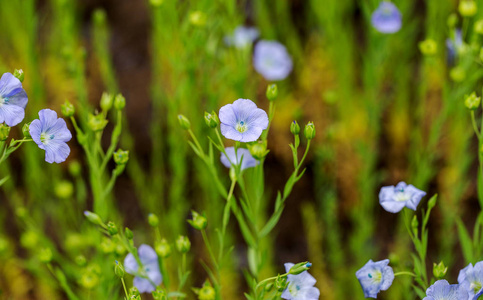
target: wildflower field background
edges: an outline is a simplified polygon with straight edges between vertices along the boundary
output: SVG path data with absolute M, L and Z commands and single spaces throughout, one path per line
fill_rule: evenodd
M 4 81 L 0 81 L 0 129 L 0 299 L 281 299 L 363 299 L 369 288 L 355 275 L 370 259 L 375 262 L 387 259 L 396 276 L 389 288 L 376 287 L 378 299 L 423 299 L 431 285 L 441 278 L 472 292 L 449 299 L 472 299 L 483 288 L 483 264 L 473 279 L 460 278 L 462 269 L 483 260 L 483 154 L 481 97 L 483 73 L 483 1 L 461 0 L 358 0 L 205 0 L 187 1 L 165 0 L 0 0 L 0 74 L 12 73 L 29 98 L 22 123 L 9 125 Z M 49 115 L 53 123 L 63 117 L 73 139 L 65 139 L 71 153 L 48 149 L 47 142 L 57 139 L 42 128 L 47 123 L 40 114 Z M 402 181 L 424 192 L 395 199 L 396 185 Z M 224 107 L 238 117 L 237 109 L 256 119 L 256 123 L 229 123 Z M 386 199 L 406 204 L 401 212 L 391 212 L 380 188 L 389 186 L 392 194 Z M 320 296 L 296 293 L 299 287 L 314 292 L 308 268 Z M 392 3 L 396 9 L 382 7 L 380 20 L 373 15 L 383 4 Z M 157 291 L 143 293 L 142 286 Z M 49 162 L 45 152 L 54 151 Z

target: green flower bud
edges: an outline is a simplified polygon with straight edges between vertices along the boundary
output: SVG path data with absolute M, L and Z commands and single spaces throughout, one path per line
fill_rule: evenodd
M 50 248 L 44 248 L 40 250 L 38 256 L 40 261 L 44 263 L 48 263 L 51 262 L 52 258 L 53 257 L 52 252 Z
M 472 94 L 465 96 L 465 101 L 464 101 L 466 108 L 468 108 L 470 110 L 475 110 L 480 106 L 481 98 L 482 97 L 477 97 L 475 92 L 472 93 Z
M 95 132 L 102 131 L 108 123 L 108 120 L 106 120 L 104 115 L 102 114 L 92 115 L 94 114 L 89 114 L 88 117 L 88 125 L 91 130 Z
M 89 221 L 94 224 L 99 226 L 103 225 L 102 219 L 96 214 L 92 212 L 88 211 L 84 211 L 84 214 Z
M 294 120 L 291 124 L 290 126 L 290 130 L 293 135 L 298 135 L 300 132 L 300 127 L 297 121 Z
M 100 104 L 101 109 L 105 112 L 109 111 L 112 107 L 114 101 L 114 97 L 111 94 L 104 92 L 101 97 Z
M 208 127 L 212 128 L 216 128 L 218 126 L 219 122 L 219 120 L 217 115 L 213 110 L 212 113 L 205 112 L 204 118 L 206 123 Z
M 434 208 L 436 204 L 437 200 L 437 198 L 438 197 L 434 196 L 428 201 L 428 210 Z
M 117 165 L 124 165 L 128 162 L 129 158 L 129 151 L 126 150 L 126 151 L 119 149 L 114 153 L 113 157 L 114 159 L 114 160 Z
M 111 221 L 110 220 L 107 224 L 109 234 L 112 236 L 116 235 L 118 232 L 117 226 Z
M 483 19 L 479 19 L 481 20 L 476 21 L 474 25 L 474 31 L 479 34 L 482 35 L 483 35 Z
M 201 300 L 214 300 L 215 298 L 215 291 L 214 289 L 209 282 L 205 282 L 205 283 L 198 293 L 198 299 Z
M 275 288 L 276 288 L 278 292 L 282 292 L 287 288 L 288 284 L 286 277 L 283 277 L 281 276 L 279 274 L 275 280 Z
M 247 145 L 251 155 L 256 159 L 259 160 L 263 159 L 269 152 L 270 151 L 266 149 L 266 142 L 259 142 L 257 143 L 249 144 Z
M 155 252 L 162 258 L 166 258 L 170 256 L 171 254 L 171 247 L 167 241 L 166 239 L 162 239 L 161 241 L 155 244 Z
M 69 181 L 65 180 L 61 180 L 61 181 L 56 183 L 54 188 L 55 194 L 58 198 L 64 199 L 68 199 L 71 198 L 74 192 L 74 188 L 73 184 Z
M 154 291 L 153 290 L 152 295 L 154 300 L 167 300 L 168 298 L 165 291 L 160 289 L 158 289 Z
M 10 131 L 11 128 L 7 125 L 3 123 L 0 123 L 0 141 L 4 141 L 8 138 Z
M 73 160 L 69 163 L 68 167 L 69 173 L 74 177 L 76 177 L 80 175 L 81 173 L 81 167 L 80 163 L 76 160 Z
M 160 6 L 163 4 L 164 0 L 151 0 L 149 1 L 151 5 L 155 7 Z M 153 294 L 154 296 L 154 291 Z
M 179 116 L 178 114 L 178 120 L 180 125 L 182 129 L 186 130 L 190 129 L 190 121 L 184 116 L 180 114 Z
M 442 261 L 439 264 L 433 263 L 433 275 L 434 275 L 436 279 L 442 279 L 446 275 L 448 268 L 449 267 L 446 267 Z
M 451 13 L 453 14 L 450 14 L 447 20 L 447 24 L 449 28 L 452 28 L 456 27 L 456 26 L 458 22 L 458 17 L 455 13 Z
M 70 102 L 66 100 L 64 104 L 61 105 L 61 111 L 63 115 L 67 118 L 68 118 L 72 117 L 75 113 L 75 109 L 74 105 L 70 103 Z
M 13 76 L 17 78 L 20 82 L 23 82 L 24 80 L 24 71 L 21 69 L 15 69 L 13 73 Z
M 185 253 L 189 252 L 191 245 L 190 241 L 189 241 L 188 237 L 180 235 L 177 239 L 176 242 L 176 246 L 177 250 L 181 253 Z
M 82 272 L 81 277 L 79 280 L 79 284 L 86 289 L 92 289 L 96 287 L 99 283 L 99 276 L 98 276 L 100 272 L 99 268 L 95 266 L 85 268 Z
M 133 234 L 131 230 L 127 227 L 125 229 L 125 234 L 126 238 L 128 238 L 130 240 L 134 239 L 133 238 Z
M 123 95 L 121 94 L 117 94 L 114 100 L 114 105 L 115 109 L 119 110 L 123 110 L 126 104 L 126 101 Z
M 20 242 L 23 247 L 29 249 L 33 249 L 37 247 L 39 241 L 39 237 L 38 236 L 35 232 L 31 231 L 27 231 L 21 235 Z
M 102 240 L 101 244 L 100 242 L 100 249 L 101 249 L 103 253 L 108 254 L 113 253 L 115 250 L 116 246 L 115 243 L 109 238 L 105 237 Z
M 411 225 L 414 235 L 417 235 L 418 231 L 418 229 L 419 223 L 416 215 L 414 215 L 412 220 Z
M 315 127 L 313 122 L 308 122 L 304 129 L 304 134 L 306 139 L 310 140 L 314 138 L 316 133 Z
M 264 288 L 266 292 L 269 292 L 274 286 L 274 284 L 273 283 L 270 283 L 266 284 Z
M 266 95 L 266 96 L 269 101 L 272 101 L 276 99 L 278 95 L 278 88 L 276 84 L 271 84 L 267 86 Z
M 207 220 L 204 214 L 202 215 L 201 215 L 195 211 L 192 211 L 192 220 L 188 220 L 188 223 L 194 228 L 198 230 L 202 230 L 206 228 L 207 224 Z
M 156 215 L 152 213 L 151 212 L 148 216 L 148 221 L 149 225 L 153 227 L 157 227 L 159 223 L 159 219 L 158 219 L 157 215 Z
M 459 13 L 463 16 L 466 17 L 470 17 L 474 16 L 477 12 L 477 6 L 475 1 L 471 0 L 464 0 L 460 1 L 458 8 Z
M 290 269 L 288 273 L 292 275 L 297 275 L 303 272 L 308 270 L 312 265 L 310 262 L 303 262 L 296 264 Z
M 140 293 L 138 289 L 136 287 L 132 287 L 129 291 L 129 296 L 131 297 L 136 296 L 140 297 Z
M 437 42 L 431 39 L 427 39 L 419 43 L 419 48 L 423 55 L 427 55 L 428 56 L 433 55 L 437 53 Z
M 450 78 L 455 82 L 463 82 L 466 77 L 466 72 L 464 68 L 459 66 L 455 67 L 450 70 Z
M 30 127 L 31 122 L 27 123 L 25 123 L 22 128 L 22 132 L 25 139 L 30 139 L 31 137 L 29 130 L 29 125 Z
M 203 12 L 199 11 L 194 11 L 189 14 L 189 20 L 191 24 L 197 26 L 201 27 L 205 25 L 206 23 L 206 16 Z
M 123 266 L 116 260 L 115 263 L 114 271 L 117 277 L 118 276 L 119 278 L 123 278 L 125 273 Z
M 118 256 L 123 256 L 125 255 L 127 251 L 125 247 L 123 245 L 119 244 L 117 244 L 114 250 L 115 254 Z
M 81 267 L 82 267 L 86 266 L 87 262 L 86 257 L 82 255 L 78 255 L 75 259 L 76 264 Z

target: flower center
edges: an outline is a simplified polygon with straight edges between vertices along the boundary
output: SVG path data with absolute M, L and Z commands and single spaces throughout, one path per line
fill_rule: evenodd
M 9 98 L 7 97 L 3 98 L 5 97 L 0 96 L 0 105 L 1 107 L 4 103 L 5 104 L 9 103 Z
M 292 296 L 296 296 L 298 292 L 301 288 L 299 285 L 292 283 L 290 283 L 288 288 L 290 293 Z
M 400 189 L 395 189 L 395 193 L 394 200 L 397 201 L 408 201 L 410 198 L 410 196 L 407 192 L 406 194 L 404 188 L 398 188 Z
M 382 273 L 379 271 L 375 271 L 372 273 L 368 273 L 368 277 L 372 279 L 373 282 L 381 282 L 382 278 Z
M 247 127 L 244 121 L 239 121 L 236 125 L 235 129 L 241 133 L 244 133 L 247 129 Z
M 42 133 L 40 137 L 41 142 L 45 144 L 46 143 L 50 140 L 54 139 L 55 136 L 53 134 L 49 135 L 45 133 Z
M 479 292 L 479 291 L 482 287 L 482 284 L 480 282 L 474 281 L 470 283 L 470 289 L 474 291 L 475 294 Z

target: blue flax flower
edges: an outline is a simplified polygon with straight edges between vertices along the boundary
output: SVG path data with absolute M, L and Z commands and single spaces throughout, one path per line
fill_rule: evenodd
M 32 121 L 29 128 L 29 132 L 32 138 L 39 148 L 45 150 L 45 161 L 52 164 L 53 162 L 60 163 L 66 160 L 66 159 L 70 153 L 70 149 L 66 143 L 72 138 L 71 132 L 68 129 L 65 121 L 61 118 L 57 118 L 57 114 L 55 111 L 48 109 L 39 110 L 39 118 Z
M 382 290 L 387 290 L 391 285 L 394 279 L 394 274 L 393 270 L 389 265 L 389 259 L 385 259 L 377 262 L 370 260 L 360 269 L 356 272 L 356 276 L 360 283 L 366 298 L 377 298 L 377 294 Z
M 276 81 L 285 79 L 289 75 L 292 70 L 293 65 L 292 60 L 285 47 L 281 44 L 275 41 L 270 41 L 262 40 L 255 45 L 253 59 L 254 69 L 266 79 L 272 81 Z
M 390 186 L 382 187 L 379 194 L 379 201 L 381 205 L 385 210 L 389 212 L 396 213 L 402 210 L 405 206 L 415 211 L 422 197 L 426 196 L 426 192 L 420 190 L 416 188 L 412 185 L 408 185 L 404 182 L 400 182 L 395 186 Z
M 462 51 L 464 49 L 464 45 L 462 37 L 462 33 L 460 29 L 458 29 L 454 31 L 454 37 L 446 39 L 447 53 L 448 64 L 453 64 L 458 55 L 458 52 Z
M 158 257 L 156 253 L 153 248 L 147 245 L 143 244 L 138 248 L 138 253 L 140 260 L 142 264 L 142 268 L 138 264 L 135 258 L 131 253 L 127 255 L 124 261 L 124 265 L 126 272 L 137 277 L 134 278 L 133 284 L 139 291 L 141 293 L 149 293 L 153 292 L 156 288 L 156 286 L 160 285 L 162 281 L 162 276 L 159 268 Z M 143 275 L 143 277 L 136 276 L 138 275 Z M 150 279 L 144 278 L 146 277 Z
M 256 141 L 260 136 L 263 130 L 267 129 L 269 121 L 267 115 L 264 110 L 257 108 L 255 103 L 248 99 L 238 99 L 232 104 L 228 104 L 219 109 L 220 126 L 221 132 L 226 138 L 242 142 L 249 142 Z
M 468 294 L 467 299 L 471 299 L 482 290 L 483 284 L 483 261 L 480 261 L 473 266 L 471 263 L 466 267 L 459 272 L 458 278 L 458 282 L 466 292 Z
M 306 271 L 305 271 L 297 275 L 293 275 L 291 274 L 287 275 L 287 281 L 288 285 L 286 289 L 282 292 L 281 298 L 285 299 L 298 300 L 318 300 L 320 295 L 320 291 L 315 287 L 316 279 Z M 293 263 L 285 263 L 284 264 L 287 274 L 294 265 Z
M 259 164 L 259 161 L 252 157 L 249 150 L 244 148 L 238 148 L 235 156 L 235 147 L 227 147 L 225 148 L 226 156 L 223 152 L 220 159 L 224 166 L 229 168 L 233 165 L 237 165 L 241 162 L 241 170 L 249 168 L 254 167 Z
M 4 122 L 11 127 L 16 125 L 21 122 L 24 118 L 25 114 L 25 108 L 28 102 L 26 91 L 22 88 L 22 84 L 19 79 L 14 76 L 10 73 L 4 73 L 0 79 L 0 123 Z
M 400 12 L 396 6 L 392 3 L 387 1 L 382 1 L 377 9 L 373 13 L 371 17 L 371 21 L 374 28 L 378 31 L 382 33 L 394 33 L 400 30 L 402 23 L 402 16 Z
M 230 46 L 234 46 L 237 48 L 245 48 L 253 43 L 255 40 L 259 35 L 259 30 L 254 27 L 248 27 L 240 25 L 234 31 L 232 35 L 228 36 L 225 37 L 225 43 Z
M 450 285 L 446 280 L 438 280 L 426 290 L 426 297 L 422 300 L 467 300 L 467 294 L 461 286 L 457 284 Z

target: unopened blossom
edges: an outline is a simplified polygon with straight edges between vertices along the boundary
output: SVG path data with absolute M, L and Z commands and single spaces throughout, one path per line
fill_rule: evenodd
M 459 272 L 458 278 L 458 282 L 466 292 L 468 295 L 468 299 L 473 299 L 473 297 L 481 291 L 483 287 L 483 261 L 479 261 L 473 266 L 471 263 Z
M 400 30 L 402 23 L 402 16 L 400 12 L 396 6 L 392 3 L 388 1 L 382 1 L 377 8 L 373 13 L 371 17 L 371 22 L 373 27 L 378 31 L 382 33 L 394 33 Z
M 241 25 L 234 30 L 234 31 L 232 35 L 228 36 L 225 37 L 225 43 L 230 46 L 233 46 L 237 48 L 245 48 L 253 43 L 255 40 L 259 35 L 259 30 L 254 27 L 249 27 Z
M 266 79 L 272 81 L 284 80 L 290 73 L 292 71 L 293 65 L 292 59 L 288 53 L 284 45 L 275 41 L 271 41 L 261 40 L 255 45 L 253 57 L 254 69 Z
M 389 212 L 396 213 L 403 209 L 403 207 L 407 207 L 415 211 L 422 197 L 426 196 L 426 192 L 422 191 L 418 189 L 412 185 L 408 185 L 404 182 L 400 182 L 395 186 L 390 186 L 382 187 L 379 194 L 379 201 L 381 205 L 385 210 Z
M 4 122 L 10 127 L 14 126 L 18 124 L 24 119 L 25 113 L 25 108 L 28 102 L 27 95 L 25 91 L 22 87 L 20 80 L 10 73 L 4 73 L 0 79 L 0 123 Z
M 287 275 L 287 288 L 282 292 L 281 298 L 289 300 L 318 300 L 320 295 L 320 291 L 315 287 L 316 279 L 306 271 L 304 271 L 297 275 L 293 275 L 291 274 Z M 284 265 L 287 273 L 289 273 L 290 269 L 295 265 L 292 263 L 285 263 Z
M 61 118 L 57 118 L 57 114 L 55 111 L 48 109 L 39 110 L 39 118 L 32 121 L 29 127 L 29 132 L 32 138 L 39 148 L 45 150 L 45 161 L 51 163 L 55 162 L 58 163 L 64 162 L 70 153 L 70 149 L 66 142 L 68 142 L 72 137 L 71 133 L 67 127 L 66 122 Z
M 468 299 L 466 293 L 463 288 L 459 284 L 454 284 L 450 285 L 446 280 L 438 280 L 426 290 L 426 297 L 422 300 L 464 300 Z M 468 298 L 471 300 L 473 298 Z
M 377 298 L 377 294 L 381 291 L 387 290 L 391 285 L 394 279 L 394 274 L 393 270 L 389 265 L 389 259 L 385 259 L 377 262 L 370 260 L 360 269 L 355 274 L 360 283 L 366 298 Z
M 133 284 L 139 291 L 141 293 L 149 293 L 153 292 L 156 288 L 156 286 L 160 285 L 162 281 L 162 276 L 159 268 L 158 257 L 156 253 L 153 248 L 147 245 L 143 244 L 138 248 L 138 255 L 141 262 L 143 266 L 139 266 L 139 265 L 135 258 L 131 253 L 127 255 L 124 261 L 124 267 L 126 272 L 137 277 L 134 278 Z
M 263 110 L 258 108 L 254 102 L 248 99 L 238 99 L 232 104 L 228 104 L 222 107 L 219 111 L 220 129 L 222 134 L 229 139 L 242 142 L 249 142 L 256 141 L 260 136 L 263 130 L 267 129 L 269 121 L 267 113 Z
M 235 149 L 236 148 L 232 147 L 225 148 L 225 153 L 221 153 L 221 157 L 220 159 L 223 165 L 229 168 L 233 165 L 237 166 L 241 163 L 240 169 L 243 170 L 249 168 L 254 167 L 259 164 L 259 161 L 254 158 L 253 157 L 248 149 L 242 148 L 238 148 L 235 156 Z

